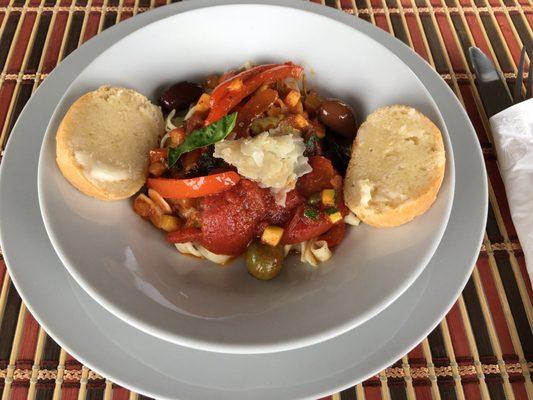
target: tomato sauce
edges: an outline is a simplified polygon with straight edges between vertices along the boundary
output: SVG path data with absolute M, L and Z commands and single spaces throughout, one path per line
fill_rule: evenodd
M 292 244 L 316 238 L 327 241 L 330 248 L 337 246 L 344 237 L 345 226 L 343 221 L 333 224 L 325 212 L 318 212 L 316 218 L 310 218 L 305 215 L 306 206 L 306 198 L 325 189 L 332 188 L 340 177 L 328 159 L 320 156 L 310 157 L 309 162 L 313 170 L 299 179 L 295 189 L 287 193 L 285 206 L 276 203 L 269 189 L 261 188 L 255 182 L 242 178 L 238 184 L 224 192 L 202 198 L 199 203 L 199 228 L 185 228 L 168 234 L 167 239 L 172 242 L 197 241 L 213 253 L 234 256 L 244 253 L 249 244 L 254 238 L 259 237 L 267 226 L 276 225 L 285 229 L 281 244 Z M 340 191 L 337 195 L 337 208 L 343 216 L 348 213 Z

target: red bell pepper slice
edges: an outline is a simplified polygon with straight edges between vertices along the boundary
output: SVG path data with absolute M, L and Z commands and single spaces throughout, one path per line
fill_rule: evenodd
M 265 64 L 248 69 L 230 77 L 230 78 L 223 81 L 217 85 L 211 94 L 210 105 L 213 109 L 225 94 L 226 95 L 228 91 L 228 87 L 237 79 L 241 79 L 243 82 L 247 79 L 263 71 L 271 68 L 277 66 L 284 65 L 282 64 Z
M 185 179 L 147 178 L 147 186 L 156 191 L 164 198 L 173 198 L 178 199 L 203 197 L 224 191 L 232 187 L 238 183 L 241 178 L 236 172 L 231 171 L 220 173 L 201 177 Z
M 243 82 L 243 86 L 237 90 L 229 91 L 217 102 L 213 106 L 204 123 L 206 126 L 218 120 L 226 115 L 245 98 L 253 93 L 263 84 L 268 84 L 291 77 L 298 78 L 303 71 L 303 67 L 291 64 L 284 64 L 267 69 L 251 77 Z

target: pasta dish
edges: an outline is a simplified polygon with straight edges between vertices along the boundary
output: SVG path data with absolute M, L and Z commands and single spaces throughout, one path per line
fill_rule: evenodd
M 159 147 L 151 150 L 146 187 L 132 202 L 135 212 L 166 233 L 166 240 L 174 245 L 179 252 L 204 258 L 219 264 L 227 263 L 231 258 L 244 255 L 250 274 L 259 279 L 270 280 L 281 271 L 284 259 L 290 251 L 299 252 L 303 261 L 314 266 L 331 258 L 333 249 L 341 243 L 345 235 L 346 225 L 357 225 L 360 220 L 346 207 L 343 197 L 343 179 L 351 154 L 350 149 L 358 127 L 353 109 L 341 100 L 322 98 L 316 90 L 308 88 L 302 67 L 289 62 L 284 64 L 250 65 L 218 75 L 209 76 L 203 83 L 179 82 L 163 90 L 159 101 L 165 115 L 165 133 L 159 141 Z

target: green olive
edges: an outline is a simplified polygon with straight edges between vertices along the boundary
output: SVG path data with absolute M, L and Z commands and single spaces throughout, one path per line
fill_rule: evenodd
M 258 241 L 256 241 L 249 245 L 246 254 L 246 260 L 248 272 L 257 279 L 264 280 L 268 280 L 272 279 L 278 275 L 282 268 L 284 256 L 283 246 L 280 245 L 276 246 L 272 246 L 264 244 Z
M 254 120 L 251 124 L 250 128 L 254 134 L 258 134 L 269 130 L 277 127 L 279 123 L 283 118 L 282 114 L 281 116 L 275 116 L 259 118 Z

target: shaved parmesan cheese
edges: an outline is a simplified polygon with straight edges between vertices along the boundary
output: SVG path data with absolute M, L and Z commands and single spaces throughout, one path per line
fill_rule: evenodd
M 239 174 L 258 183 L 260 187 L 270 188 L 278 204 L 284 205 L 287 192 L 294 189 L 297 179 L 312 170 L 304 155 L 305 147 L 304 141 L 300 136 L 291 134 L 280 134 L 276 132 L 274 136 L 267 132 L 263 132 L 255 137 L 245 138 L 236 140 L 222 141 L 215 144 L 214 156 L 220 158 L 237 168 Z

